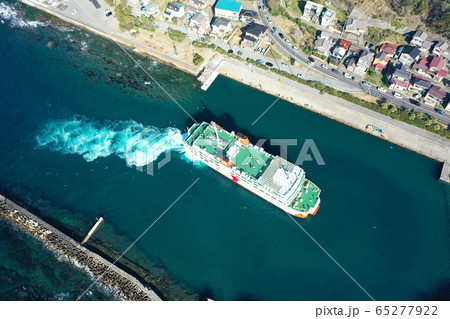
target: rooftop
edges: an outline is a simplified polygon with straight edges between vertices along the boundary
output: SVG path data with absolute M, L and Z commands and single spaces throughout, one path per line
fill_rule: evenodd
M 427 95 L 430 95 L 441 101 L 443 101 L 445 98 L 447 94 L 447 92 L 443 89 L 441 87 L 435 86 L 433 85 L 428 91 Z
M 215 9 L 219 9 L 224 10 L 235 12 L 240 12 L 240 11 L 242 7 L 242 3 L 239 2 L 235 0 L 218 0 L 215 6 Z

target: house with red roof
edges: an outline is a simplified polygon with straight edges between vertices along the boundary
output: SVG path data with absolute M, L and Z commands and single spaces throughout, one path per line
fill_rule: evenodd
M 440 104 L 442 104 L 446 97 L 447 93 L 445 90 L 440 87 L 436 86 L 433 85 L 428 91 L 424 99 L 424 103 L 432 107 L 436 107 Z
M 433 79 L 438 82 L 442 81 L 449 72 L 444 58 L 437 56 L 431 56 L 427 57 L 422 57 L 414 64 L 413 69 L 417 70 L 418 73 Z
M 408 72 L 404 66 L 400 66 L 395 69 L 389 77 L 390 86 L 389 87 L 390 89 L 395 91 L 406 92 L 410 85 L 410 81 L 412 76 L 412 73 Z
M 393 57 L 396 52 L 397 52 L 398 46 L 394 44 L 390 43 L 385 43 L 380 47 L 380 51 L 386 53 L 386 55 L 388 58 Z

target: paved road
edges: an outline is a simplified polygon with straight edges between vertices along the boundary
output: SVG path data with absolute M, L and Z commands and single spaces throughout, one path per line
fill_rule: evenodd
M 409 109 L 416 111 L 420 111 L 438 119 L 442 123 L 446 125 L 450 125 L 450 116 L 447 111 L 444 115 L 436 113 L 433 108 L 423 104 L 419 106 L 409 102 L 409 97 L 405 97 L 401 99 L 394 97 L 392 92 L 388 90 L 388 92 L 384 93 L 377 90 L 376 87 L 368 88 L 360 83 L 347 78 L 340 72 L 333 72 L 332 70 L 324 68 L 317 64 L 309 67 L 312 69 L 323 74 L 331 79 L 341 81 L 355 88 L 354 91 L 358 91 L 358 88 L 364 92 L 378 98 L 382 98 L 391 103 Z M 277 45 L 280 48 L 289 56 L 294 58 L 301 63 L 307 64 L 308 60 L 308 56 L 301 52 L 293 49 L 291 44 L 290 45 L 279 36 L 279 30 L 278 32 L 270 33 L 270 36 Z M 257 0 L 258 10 L 262 23 L 271 30 L 275 27 L 274 23 L 268 20 L 269 16 L 267 9 L 263 10 L 258 8 L 264 7 L 263 0 Z M 325 81 L 324 84 L 329 85 Z

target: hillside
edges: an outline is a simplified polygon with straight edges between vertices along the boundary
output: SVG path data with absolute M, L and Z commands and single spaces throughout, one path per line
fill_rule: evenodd
M 428 31 L 446 38 L 450 40 L 450 0 L 374 0 L 333 0 L 333 3 L 341 7 L 345 7 L 349 10 L 355 6 L 363 10 L 374 17 L 399 25 L 406 25 L 412 28 Z M 324 2 L 320 0 L 316 2 Z

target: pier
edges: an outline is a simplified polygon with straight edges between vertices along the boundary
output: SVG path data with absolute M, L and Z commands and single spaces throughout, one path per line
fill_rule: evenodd
M 441 170 L 440 180 L 445 182 L 450 183 L 450 163 L 447 161 L 445 161 L 443 165 L 442 172 Z
M 119 298 L 123 300 L 136 300 L 161 301 L 161 298 L 151 289 L 146 287 L 140 282 L 132 276 L 95 253 L 87 249 L 68 236 L 47 223 L 22 207 L 11 201 L 0 194 L 0 216 L 15 226 L 32 235 L 51 249 L 64 257 L 69 261 L 78 263 L 91 274 L 96 282 L 102 285 L 111 291 Z
M 197 78 L 200 83 L 202 83 L 201 89 L 205 91 L 210 87 L 219 74 L 217 70 L 223 60 L 223 58 L 219 56 L 216 56 L 210 60 L 208 64 L 198 78 Z
M 88 233 L 83 240 L 82 239 L 81 245 L 85 244 L 92 236 L 97 230 L 103 222 L 104 221 L 103 217 L 100 217 L 97 221 L 96 223 Z

